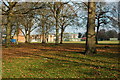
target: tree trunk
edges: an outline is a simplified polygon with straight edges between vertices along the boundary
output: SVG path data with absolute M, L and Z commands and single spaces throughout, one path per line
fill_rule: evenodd
M 25 37 L 25 43 L 28 43 L 27 38 L 27 34 Z
M 10 39 L 12 39 L 14 34 L 12 36 L 12 24 L 11 26 L 10 30 L 11 28 L 10 35 Z
M 96 37 L 96 44 L 98 44 L 98 33 L 100 25 L 99 21 L 100 23 L 99 18 L 98 16 L 98 18 L 97 28 Z
M 46 43 L 45 38 L 45 34 L 42 34 L 43 39 L 42 37 L 42 43 Z
M 46 43 L 45 34 L 45 28 L 43 22 L 42 24 L 42 43 Z
M 45 38 L 47 44 L 48 42 L 48 38 L 49 34 L 47 33 L 45 33 Z
M 30 31 L 26 31 L 25 39 L 25 43 L 30 43 Z
M 26 34 L 25 39 L 25 43 L 29 43 L 29 42 L 28 39 L 29 41 L 29 36 L 30 35 Z
M 45 29 L 46 33 L 45 32 L 46 43 L 50 42 L 49 41 L 49 28 L 50 27 L 46 26 L 46 31 Z
M 61 39 L 60 44 L 64 43 L 63 42 L 63 35 L 64 29 L 61 29 Z
M 56 18 L 56 40 L 55 44 L 58 44 L 59 42 L 59 29 L 58 22 L 58 18 Z
M 32 42 L 31 41 L 30 34 L 30 29 L 28 32 L 28 43 Z
M 10 45 L 11 32 L 11 21 L 10 23 L 11 19 L 11 15 L 9 13 L 7 19 L 8 21 L 6 29 L 6 47 L 9 47 Z
M 19 29 L 18 24 L 17 26 L 17 30 L 16 34 L 17 38 L 16 42 L 18 46 L 18 41 Z
M 92 55 L 96 53 L 96 46 L 95 41 L 96 43 L 95 38 L 95 12 L 96 6 L 94 1 L 90 1 L 92 2 L 88 2 L 88 18 L 87 31 L 87 36 L 86 45 L 86 49 L 85 54 L 88 55 Z

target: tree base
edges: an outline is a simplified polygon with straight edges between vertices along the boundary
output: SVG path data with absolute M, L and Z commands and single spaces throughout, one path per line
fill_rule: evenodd
M 60 44 L 63 44 L 61 41 Z
M 55 43 L 55 45 L 59 45 L 59 43 Z
M 46 44 L 46 42 L 42 42 L 42 44 Z
M 92 50 L 87 50 L 85 51 L 85 55 L 93 55 L 97 53 L 96 50 L 97 49 L 90 49 Z

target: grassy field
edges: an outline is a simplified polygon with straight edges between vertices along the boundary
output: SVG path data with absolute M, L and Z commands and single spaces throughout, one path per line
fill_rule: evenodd
M 118 62 L 118 57 L 120 56 L 118 50 L 119 49 L 118 45 L 97 45 L 97 54 L 96 54 L 93 56 L 87 56 L 83 54 L 85 45 L 83 44 L 74 43 L 72 44 L 67 43 L 59 45 L 49 44 L 31 43 L 33 44 L 26 44 L 14 45 L 13 47 L 9 48 L 4 48 L 4 45 L 3 48 L 3 70 L 2 68 L 3 73 L 2 77 L 5 78 L 118 78 L 120 74 L 120 69 L 119 71 L 120 66 L 117 65 L 120 64 L 120 62 Z M 108 46 L 108 48 L 104 47 L 107 46 Z
M 120 41 L 98 41 L 99 44 L 119 44 L 120 42 Z M 62 42 L 65 43 L 86 43 L 86 41 L 65 41 L 67 42 Z
M 98 44 L 119 44 L 120 42 L 120 41 L 98 41 Z M 83 44 L 87 42 L 85 41 L 65 41 L 62 43 L 83 43 Z M 34 43 L 39 43 L 37 42 L 31 42 Z M 50 43 L 55 43 L 53 42 L 47 42 Z

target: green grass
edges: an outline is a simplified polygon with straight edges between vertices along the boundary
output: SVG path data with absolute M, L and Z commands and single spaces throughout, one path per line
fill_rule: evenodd
M 103 44 L 119 44 L 120 42 L 120 41 L 98 41 L 98 43 Z
M 120 42 L 120 41 L 98 41 L 99 44 L 119 44 Z M 66 42 L 62 42 L 65 43 L 86 43 L 86 41 L 64 41 Z
M 95 54 L 94 56 L 88 56 L 84 55 L 81 53 L 76 52 L 58 51 L 50 50 L 52 51 L 46 50 L 41 51 L 43 52 L 37 52 L 33 54 L 29 55 L 23 55 L 15 57 L 11 57 L 6 59 L 3 59 L 3 73 L 2 77 L 5 78 L 117 78 L 120 73 L 120 69 L 119 71 L 120 66 L 117 65 L 119 64 L 117 57 L 120 55 L 116 53 L 108 53 L 103 52 L 99 54 Z M 62 46 L 63 45 L 58 45 L 62 47 L 65 45 L 65 44 Z M 45 46 L 48 47 L 48 46 L 49 45 Z M 53 47 L 55 47 L 54 45 Z
M 65 41 L 62 43 L 86 43 L 86 41 Z
M 98 41 L 99 44 L 119 44 L 120 42 L 120 41 Z M 65 41 L 62 43 L 83 43 L 83 44 L 87 42 L 85 41 Z M 40 42 L 31 42 L 34 43 L 42 43 Z M 54 42 L 47 42 L 50 43 L 56 43 Z

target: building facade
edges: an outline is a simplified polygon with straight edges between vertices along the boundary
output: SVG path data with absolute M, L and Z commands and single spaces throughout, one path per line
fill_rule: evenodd
M 42 42 L 43 38 L 44 37 L 40 34 L 38 35 L 30 35 L 30 41 L 33 42 Z M 25 38 L 22 32 L 19 30 L 18 38 L 18 42 L 25 42 Z M 48 35 L 46 38 L 46 42 L 54 42 L 55 41 L 54 37 L 55 39 L 54 35 L 50 34 L 52 35 Z M 17 36 L 16 35 L 12 38 L 15 39 L 17 40 Z

